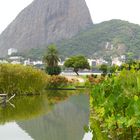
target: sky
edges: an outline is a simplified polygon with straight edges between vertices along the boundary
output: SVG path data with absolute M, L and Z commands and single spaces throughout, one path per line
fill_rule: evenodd
M 140 15 L 139 17 L 140 9 L 140 0 L 86 0 L 88 6 L 91 14 L 92 20 L 93 18 L 93 23 L 98 23 L 109 20 L 114 19 L 118 19 L 125 20 L 130 22 L 135 23 L 140 25 Z M 34 0 L 0 0 L 0 33 L 12 22 L 21 10 L 25 8 L 28 4 L 29 4 Z

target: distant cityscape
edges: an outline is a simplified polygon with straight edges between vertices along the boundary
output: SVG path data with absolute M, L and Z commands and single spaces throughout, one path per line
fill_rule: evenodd
M 34 60 L 30 58 L 25 58 L 22 56 L 18 55 L 18 50 L 14 48 L 9 48 L 7 53 L 8 57 L 5 59 L 6 58 L 1 58 L 0 61 L 0 63 L 5 63 L 18 64 L 29 65 L 37 67 L 42 68 L 44 64 L 42 60 Z M 98 66 L 104 64 L 109 65 L 110 63 L 102 58 L 97 58 L 99 59 L 88 59 L 88 60 L 90 67 Z M 111 65 L 117 65 L 119 66 L 126 61 L 126 59 L 125 55 L 121 55 L 120 57 L 114 57 L 112 58 L 111 56 Z M 60 61 L 59 64 L 59 66 L 63 66 L 65 61 Z M 67 57 L 66 59 L 68 59 Z

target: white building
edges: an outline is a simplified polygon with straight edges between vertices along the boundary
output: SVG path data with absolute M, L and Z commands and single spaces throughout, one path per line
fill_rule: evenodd
M 31 61 L 30 58 L 26 60 L 24 60 L 24 65 L 35 65 L 33 66 L 38 65 L 42 65 L 43 63 L 43 62 L 39 60 L 35 61 Z
M 112 65 L 116 65 L 121 66 L 122 64 L 122 60 L 121 62 L 117 56 L 116 58 L 112 59 Z
M 19 60 L 24 59 L 20 56 L 12 56 L 8 58 L 11 60 Z
M 33 64 L 30 59 L 26 59 L 28 60 L 24 60 L 24 65 L 33 65 Z
M 88 59 L 88 62 L 90 66 L 96 66 L 97 64 L 96 60 L 94 59 Z
M 105 60 L 101 58 L 100 58 L 96 60 L 97 65 L 107 64 L 109 63 Z
M 17 49 L 13 48 L 9 48 L 11 49 L 8 49 L 8 55 L 12 55 L 13 53 L 17 53 L 18 52 Z
M 42 61 L 38 60 L 36 61 L 31 62 L 34 64 L 32 65 L 42 65 L 44 63 Z
M 15 60 L 10 63 L 12 64 L 22 64 L 20 63 L 22 62 L 18 61 Z

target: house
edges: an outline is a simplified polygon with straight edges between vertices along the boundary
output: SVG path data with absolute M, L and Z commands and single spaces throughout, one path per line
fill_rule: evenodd
M 121 66 L 123 62 L 118 58 L 120 57 L 115 57 L 117 58 L 113 58 L 112 61 L 112 65 L 116 65 Z
M 18 52 L 17 49 L 13 48 L 9 48 L 11 49 L 8 49 L 8 55 L 11 55 Z

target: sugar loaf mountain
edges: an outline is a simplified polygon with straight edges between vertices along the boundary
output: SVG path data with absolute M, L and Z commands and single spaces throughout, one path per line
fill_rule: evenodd
M 20 13 L 16 18 L 4 31 L 0 36 L 0 56 L 4 56 L 7 55 L 7 50 L 10 48 L 14 48 L 18 49 L 18 52 L 22 53 L 27 56 L 34 57 L 41 57 L 48 44 L 54 43 L 56 44 L 62 56 L 67 57 L 71 55 L 83 54 L 89 57 L 102 57 L 106 58 L 112 56 L 126 55 L 130 55 L 134 58 L 139 59 L 140 51 L 140 26 L 135 24 L 130 23 L 126 21 L 118 20 L 114 20 L 106 21 L 102 23 L 98 24 L 93 24 L 91 18 L 88 8 L 86 4 L 85 0 L 34 0 L 31 4 Z
M 22 11 L 19 14 L 16 18 L 4 31 L 0 36 L 0 56 L 7 54 L 7 49 L 12 48 L 16 48 L 17 50 L 21 52 L 26 51 L 32 48 L 42 48 L 51 43 L 53 43 L 61 40 L 68 39 L 72 37 L 82 30 L 86 29 L 92 25 L 92 21 L 85 0 L 34 0 L 31 4 Z

